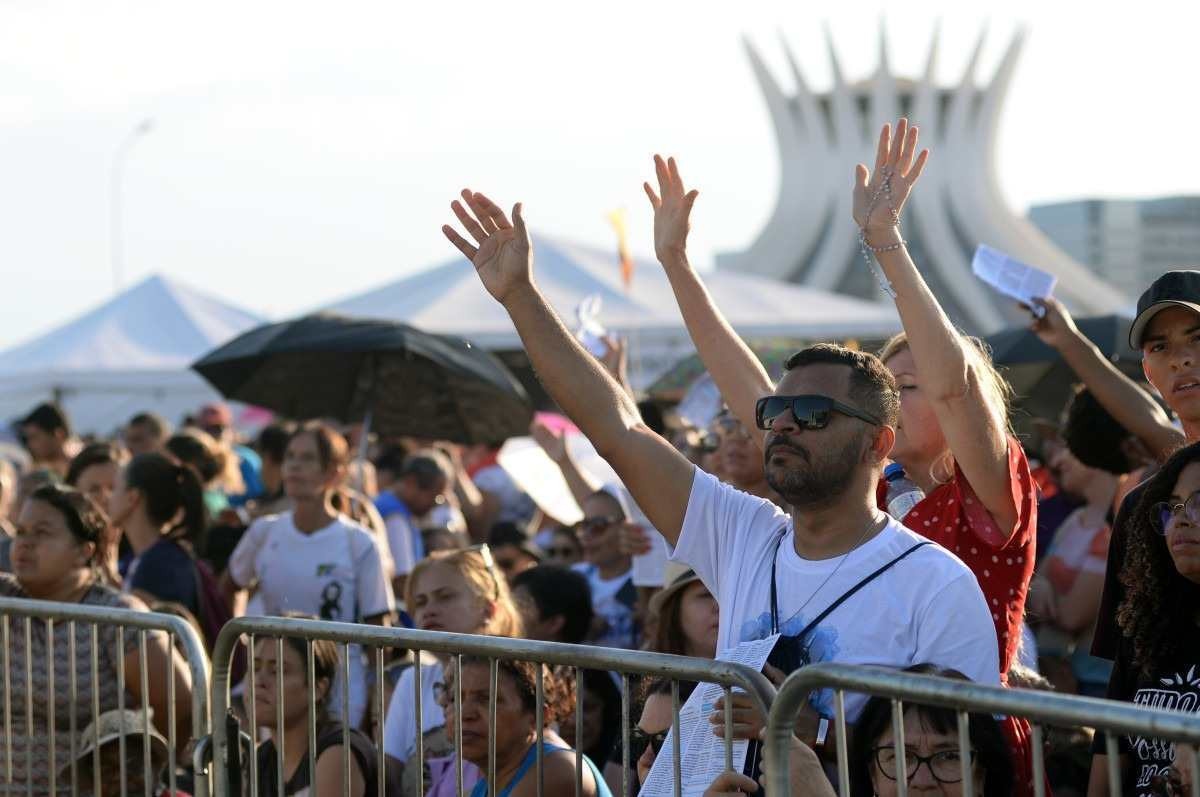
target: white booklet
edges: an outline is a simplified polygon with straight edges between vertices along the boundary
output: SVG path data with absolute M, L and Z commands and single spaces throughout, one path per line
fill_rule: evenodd
M 973 257 L 972 268 L 974 274 L 997 291 L 1029 307 L 1040 316 L 1040 308 L 1031 301 L 1036 298 L 1041 299 L 1052 295 L 1057 279 L 1054 275 L 1014 259 L 1003 252 L 980 243 Z
M 716 702 L 723 694 L 723 688 L 715 684 L 701 682 L 681 708 L 679 717 L 682 785 L 681 794 L 685 797 L 700 797 L 716 777 L 726 770 L 724 738 L 715 734 L 709 721 Z M 675 771 L 672 730 L 668 735 L 639 793 L 639 797 L 672 797 Z M 741 664 L 760 671 L 779 638 L 777 634 L 763 639 L 745 642 L 718 655 L 719 660 Z M 743 772 L 749 741 L 738 740 L 733 743 L 733 767 L 735 771 Z

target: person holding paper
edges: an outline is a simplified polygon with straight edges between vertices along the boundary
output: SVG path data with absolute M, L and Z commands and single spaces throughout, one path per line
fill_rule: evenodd
M 958 669 L 980 683 L 999 683 L 998 656 L 987 605 L 971 572 L 952 554 L 923 540 L 877 509 L 875 490 L 896 437 L 899 401 L 895 380 L 875 356 L 828 345 L 811 347 L 793 357 L 778 390 L 762 396 L 753 425 L 768 432 L 764 467 L 769 483 L 793 508 L 790 516 L 769 501 L 740 492 L 700 471 L 641 421 L 635 403 L 577 342 L 543 296 L 533 278 L 533 251 L 520 203 L 510 217 L 484 195 L 466 189 L 450 206 L 474 244 L 447 224 L 442 232 L 473 264 L 485 288 L 508 312 L 540 377 L 552 397 L 615 470 L 656 529 L 676 548 L 675 557 L 691 565 L 721 605 L 717 649 L 781 634 L 790 639 L 780 649 L 786 662 L 831 661 L 901 667 L 927 661 Z M 833 695 L 819 691 L 813 699 L 823 718 L 811 716 L 804 732 L 811 744 L 823 743 L 833 711 Z M 863 699 L 847 696 L 849 720 L 855 719 Z
M 864 249 L 873 249 L 891 286 L 906 332 L 890 340 L 880 355 L 900 389 L 900 420 L 890 458 L 903 466 L 906 477 L 918 485 L 925 497 L 903 518 L 906 526 L 946 547 L 970 567 L 986 596 L 998 643 L 1000 672 L 1005 674 L 1015 657 L 1025 597 L 1033 570 L 1036 509 L 1034 483 L 1019 443 L 1008 433 L 1007 400 L 1009 388 L 977 344 L 953 328 L 909 257 L 899 233 L 900 213 L 927 160 L 928 152 L 916 155 L 917 133 L 902 118 L 893 137 L 890 124 L 881 131 L 874 174 L 860 164 L 854 188 L 854 217 L 864 234 Z M 645 185 L 655 212 L 655 249 L 670 281 L 693 342 L 733 412 L 747 425 L 754 423 L 757 398 L 775 388 L 760 363 L 723 318 L 687 258 L 686 243 L 691 209 L 698 191 L 686 191 L 674 159 L 655 158 L 659 192 Z

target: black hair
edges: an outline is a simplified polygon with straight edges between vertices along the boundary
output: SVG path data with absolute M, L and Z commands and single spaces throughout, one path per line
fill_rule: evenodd
M 27 500 L 34 500 L 48 504 L 61 514 L 70 532 L 78 544 L 92 543 L 99 546 L 104 532 L 108 526 L 108 521 L 102 510 L 85 495 L 72 487 L 50 484 L 39 487 L 30 494 Z
M 402 472 L 407 454 L 403 448 L 396 446 L 389 446 L 382 451 L 373 461 L 377 473 L 388 472 L 398 475 Z
M 261 429 L 256 441 L 255 448 L 262 457 L 276 463 L 282 463 L 287 445 L 294 433 L 295 425 L 287 422 L 274 422 Z
M 435 488 L 438 484 L 448 482 L 452 475 L 450 467 L 444 455 L 434 449 L 425 449 L 406 458 L 398 475 L 399 479 L 412 477 L 420 489 L 426 490 Z
M 1130 472 L 1136 467 L 1123 450 L 1123 445 L 1131 435 L 1100 403 L 1089 389 L 1079 385 L 1066 406 L 1062 435 L 1069 451 L 1079 462 L 1088 467 L 1101 469 L 1113 474 L 1120 475 Z
M 460 666 L 489 666 L 492 661 L 496 661 L 499 674 L 506 674 L 512 679 L 516 696 L 525 710 L 532 715 L 537 709 L 537 671 L 542 669 L 543 693 L 543 719 L 545 724 L 552 725 L 570 714 L 574 706 L 574 690 L 573 679 L 559 675 L 553 668 L 542 663 L 504 659 L 497 660 L 468 654 L 459 658 Z M 445 681 L 447 686 L 453 685 L 454 670 L 447 669 Z M 502 684 L 500 690 L 505 691 Z
M 604 762 L 611 761 L 620 741 L 621 725 L 621 693 L 610 672 L 601 670 L 581 670 L 582 686 L 584 691 L 596 696 L 600 701 L 602 708 L 602 719 L 601 732 L 595 743 L 589 748 L 582 751 L 593 761 L 602 767 Z M 577 738 L 576 745 L 581 744 L 582 740 Z M 585 706 L 589 696 L 584 695 Z
M 1170 498 L 1180 475 L 1187 466 L 1200 460 L 1200 443 L 1193 443 L 1176 451 L 1146 483 L 1127 521 L 1127 550 L 1119 575 L 1126 592 L 1116 614 L 1118 624 L 1132 647 L 1132 663 L 1143 675 L 1152 676 L 1162 662 L 1171 660 L 1185 642 L 1193 640 L 1196 632 L 1194 619 L 1200 607 L 1200 586 L 1179 574 L 1157 519 L 1153 517 L 1153 506 Z
M 984 773 L 983 797 L 1007 797 L 1014 792 L 1014 768 L 1009 745 L 998 722 L 990 713 L 973 712 L 968 715 L 968 727 L 973 759 Z M 890 698 L 875 696 L 869 699 L 860 715 L 851 740 L 849 755 L 851 797 L 870 797 L 873 793 L 871 776 L 875 766 L 875 749 L 882 735 L 892 727 L 892 702 Z M 916 712 L 932 732 L 957 734 L 957 712 L 953 709 L 906 702 L 904 712 Z M 919 664 L 904 669 L 908 673 L 931 675 L 965 681 L 970 680 L 960 672 L 930 664 Z
M 215 440 L 208 433 L 198 429 L 187 429 L 172 435 L 165 444 L 166 450 L 181 462 L 194 468 L 203 484 L 209 484 L 223 473 L 225 465 Z
M 105 442 L 98 442 L 87 445 L 71 460 L 65 480 L 66 484 L 75 487 L 84 471 L 93 466 L 98 465 L 119 464 L 120 460 L 118 449 L 113 444 Z
M 140 412 L 131 417 L 127 423 L 127 426 L 143 426 L 150 430 L 156 438 L 162 438 L 170 435 L 172 429 L 170 423 L 164 418 L 156 413 L 148 412 Z
M 787 372 L 806 366 L 820 364 L 842 365 L 850 369 L 849 397 L 860 405 L 863 410 L 878 419 L 881 424 L 894 427 L 898 423 L 899 411 L 899 394 L 895 379 L 891 373 L 877 356 L 866 352 L 853 350 L 833 344 L 821 343 L 803 349 L 790 356 L 784 364 Z
M 19 426 L 33 425 L 48 433 L 52 433 L 61 429 L 69 437 L 71 433 L 71 428 L 69 420 L 65 412 L 58 404 L 51 402 L 45 402 L 37 406 L 19 422 Z
M 543 564 L 528 569 L 516 575 L 512 582 L 512 588 L 523 587 L 529 594 L 542 618 L 548 618 L 561 615 L 564 619 L 561 642 L 578 644 L 583 642 L 591 626 L 594 612 L 589 584 L 585 576 L 569 568 L 551 564 Z
M 147 515 L 152 522 L 161 526 L 180 518 L 169 529 L 167 535 L 170 539 L 185 540 L 197 548 L 201 543 L 208 521 L 202 483 L 192 468 L 164 454 L 153 452 L 135 456 L 125 468 L 124 476 L 127 489 L 136 489 L 142 494 Z

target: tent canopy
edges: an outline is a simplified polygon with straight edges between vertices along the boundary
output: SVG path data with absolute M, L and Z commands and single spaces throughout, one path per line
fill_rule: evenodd
M 631 291 L 623 288 L 616 253 L 544 236 L 534 236 L 537 284 L 561 316 L 573 327 L 577 307 L 587 296 L 598 295 L 603 303 L 598 320 L 609 329 L 627 336 L 646 369 L 640 386 L 693 350 L 666 276 L 657 261 L 637 260 Z M 704 273 L 704 279 L 718 306 L 741 336 L 748 338 L 840 339 L 848 337 L 879 338 L 888 336 L 901 328 L 892 304 L 875 303 L 770 279 L 726 271 Z M 345 299 L 324 308 L 340 313 L 397 320 L 431 332 L 462 335 L 489 349 L 520 349 L 520 341 L 504 309 L 487 294 L 468 263 L 460 258 Z
M 39 402 L 55 398 L 63 404 L 78 431 L 107 433 L 138 411 L 156 411 L 173 421 L 204 402 L 219 398 L 208 385 L 187 368 L 195 359 L 248 328 L 262 322 L 261 317 L 157 274 L 148 278 L 83 315 L 47 333 L 0 353 L 0 418 L 12 420 Z

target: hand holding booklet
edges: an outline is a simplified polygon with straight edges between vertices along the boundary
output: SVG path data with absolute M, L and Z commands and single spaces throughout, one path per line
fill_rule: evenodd
M 1040 317 L 1042 310 L 1032 299 L 1043 299 L 1052 295 L 1057 279 L 1054 275 L 1016 260 L 996 249 L 980 244 L 973 257 L 972 268 L 974 274 L 997 291 L 1018 301 Z

